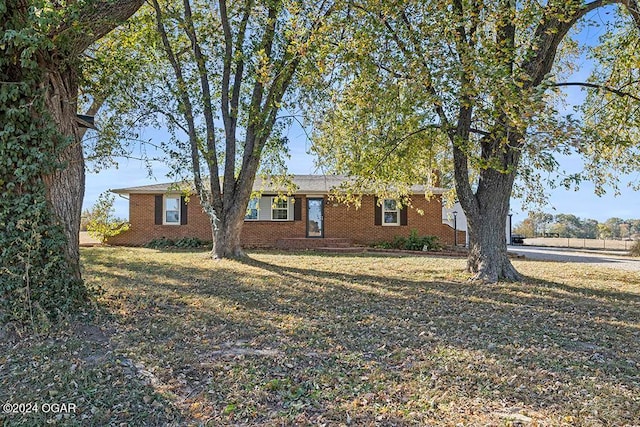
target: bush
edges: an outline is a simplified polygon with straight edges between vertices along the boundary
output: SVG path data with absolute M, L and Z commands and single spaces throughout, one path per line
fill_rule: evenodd
M 146 244 L 145 243 L 144 247 L 153 249 L 157 249 L 168 248 L 174 246 L 175 242 L 173 240 L 165 238 L 166 237 L 160 237 L 162 238 L 157 238 L 152 240 Z
M 439 250 L 440 246 L 438 243 L 438 236 L 419 236 L 416 230 L 412 229 L 410 236 L 406 240 L 404 244 L 404 249 L 409 250 L 419 251 L 426 250 Z
M 630 255 L 637 257 L 640 257 L 640 240 L 638 240 L 634 242 L 630 249 Z
M 398 249 L 414 251 L 421 251 L 425 250 L 432 251 L 441 249 L 437 236 L 428 235 L 426 236 L 419 236 L 417 230 L 413 229 L 408 237 L 400 236 L 395 236 L 392 242 L 386 242 L 384 241 L 375 243 L 373 246 L 377 248 L 390 249 Z
M 201 239 L 194 237 L 186 237 L 175 240 L 170 239 L 163 237 L 161 238 L 153 239 L 145 245 L 145 247 L 155 249 L 179 248 L 182 249 L 200 249 L 205 247 L 210 246 L 211 242 L 205 241 Z
M 113 237 L 130 228 L 130 224 L 126 221 L 122 219 L 114 217 L 112 214 L 114 210 L 113 207 L 115 200 L 115 196 L 106 192 L 100 194 L 96 203 L 86 215 L 86 229 L 91 237 L 98 239 L 101 243 L 105 243 L 109 237 Z
M 386 249 L 393 249 L 393 244 L 387 241 L 379 241 L 374 243 L 371 246 L 375 248 Z
M 93 290 L 85 286 L 81 280 L 76 279 L 65 258 L 66 240 L 61 226 L 52 222 L 44 197 L 38 197 L 39 201 L 21 206 L 18 202 L 37 198 L 27 194 L 20 200 L 4 199 L 0 198 L 0 225 L 6 227 L 0 235 L 0 325 L 14 323 L 19 327 L 30 326 L 33 331 L 44 331 L 53 323 L 68 315 L 85 309 Z
M 406 249 L 407 243 L 407 238 L 402 236 L 395 236 L 390 246 L 394 249 Z
M 200 239 L 195 237 L 187 237 L 176 240 L 174 244 L 176 248 L 202 248 L 210 245 L 211 243 Z

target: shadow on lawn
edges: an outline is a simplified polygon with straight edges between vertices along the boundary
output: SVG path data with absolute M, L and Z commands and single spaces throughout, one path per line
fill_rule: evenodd
M 425 408 L 454 399 L 478 398 L 564 414 L 606 410 L 616 420 L 632 420 L 640 414 L 635 398 L 639 393 L 639 330 L 640 296 L 632 293 L 579 288 L 564 284 L 528 279 L 523 283 L 482 286 L 450 281 L 418 281 L 287 265 L 287 254 L 273 264 L 252 258 L 221 266 L 203 259 L 204 267 L 173 266 L 151 261 L 132 261 L 122 265 L 117 257 L 104 253 L 91 261 L 112 271 L 101 276 L 110 283 L 111 303 L 124 305 L 119 321 L 127 326 L 126 337 L 120 337 L 120 344 L 148 361 L 170 366 L 157 372 L 162 381 L 169 384 L 178 376 L 194 379 L 176 385 L 177 395 L 200 396 L 220 412 L 244 399 L 253 404 L 243 414 L 257 422 L 267 422 L 270 413 L 284 411 L 310 422 L 320 416 L 341 421 L 343 409 L 359 396 L 389 390 L 397 392 L 389 404 L 400 410 L 410 400 L 424 401 Z M 265 386 L 285 377 L 306 390 L 301 397 L 286 387 Z M 277 357 L 257 357 L 259 349 L 271 351 Z M 326 256 L 334 261 L 332 268 L 338 267 L 342 256 Z M 390 423 L 409 423 L 401 417 L 385 419 Z M 364 423 L 368 409 L 362 409 L 359 419 Z M 405 389 L 413 384 L 423 395 Z M 360 378 L 366 378 L 371 386 L 364 386 Z M 313 393 L 317 386 L 323 393 Z M 237 416 L 233 410 L 226 417 Z

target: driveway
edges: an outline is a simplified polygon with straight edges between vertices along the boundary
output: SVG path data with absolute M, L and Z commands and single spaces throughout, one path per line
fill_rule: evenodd
M 586 263 L 591 265 L 624 270 L 640 272 L 640 259 L 626 256 L 622 253 L 599 251 L 580 251 L 563 248 L 535 247 L 536 246 L 509 246 L 507 251 L 518 254 L 524 255 L 526 259 L 580 263 Z
M 88 232 L 85 231 L 81 231 L 79 235 L 79 240 L 80 246 L 87 247 L 100 245 L 100 241 L 90 236 L 89 236 Z

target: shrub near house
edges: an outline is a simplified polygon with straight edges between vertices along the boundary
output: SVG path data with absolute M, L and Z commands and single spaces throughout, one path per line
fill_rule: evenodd
M 113 216 L 115 197 L 107 193 L 100 194 L 96 203 L 86 215 L 84 219 L 86 229 L 91 237 L 98 239 L 101 243 L 105 243 L 109 238 L 114 237 L 123 232 L 129 230 L 129 223 L 124 220 Z
M 439 240 L 437 236 L 419 236 L 417 230 L 413 229 L 408 237 L 400 236 L 395 236 L 391 242 L 384 241 L 375 243 L 373 246 L 378 248 L 389 249 L 400 249 L 414 251 L 435 251 L 442 248 L 438 242 Z

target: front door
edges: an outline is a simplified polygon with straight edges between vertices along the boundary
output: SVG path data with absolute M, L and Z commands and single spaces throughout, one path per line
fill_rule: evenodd
M 307 237 L 323 238 L 323 232 L 324 198 L 307 198 Z

